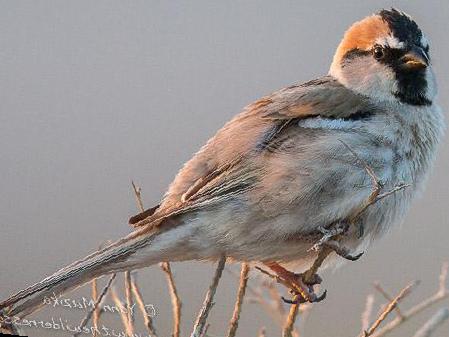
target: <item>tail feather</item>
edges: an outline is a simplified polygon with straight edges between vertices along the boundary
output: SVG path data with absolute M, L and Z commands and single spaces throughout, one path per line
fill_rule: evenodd
M 0 303 L 0 313 L 8 307 L 7 316 L 25 317 L 38 309 L 44 305 L 44 299 L 54 294 L 58 295 L 65 292 L 78 287 L 97 277 L 110 273 L 139 268 L 159 262 L 157 259 L 149 259 L 142 261 L 135 259 L 130 263 L 130 258 L 138 249 L 151 244 L 157 231 L 149 232 L 145 228 L 138 231 L 134 232 L 110 245 L 81 259 L 58 271 L 52 275 L 37 283 L 17 293 L 6 300 Z

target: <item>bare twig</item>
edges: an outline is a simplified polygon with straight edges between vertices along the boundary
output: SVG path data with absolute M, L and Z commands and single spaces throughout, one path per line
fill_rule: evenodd
M 292 304 L 290 308 L 290 310 L 284 325 L 282 335 L 284 337 L 293 337 L 294 328 L 296 319 L 300 305 L 298 299 L 298 295 L 293 296 L 293 301 L 299 303 Z
M 449 318 L 449 308 L 442 308 L 434 314 L 422 327 L 422 328 L 418 330 L 414 337 L 429 337 L 435 332 L 437 328 Z
M 401 291 L 388 305 L 385 309 L 371 326 L 368 330 L 364 331 L 365 332 L 361 335 L 364 337 L 372 336 L 375 331 L 379 326 L 387 317 L 391 312 L 403 298 L 410 294 L 411 290 L 415 284 L 416 283 L 412 283 L 407 286 L 401 290 Z
M 380 283 L 381 282 L 375 282 L 373 285 L 376 290 L 388 301 L 391 302 L 393 299 L 393 297 L 384 289 Z M 398 304 L 395 308 L 395 310 L 396 312 L 399 317 L 403 318 L 403 315 L 399 307 L 399 305 Z
M 98 307 L 93 311 L 93 325 L 94 329 L 93 333 L 93 337 L 97 337 L 98 322 L 99 320 L 100 315 L 100 311 Z M 96 278 L 92 280 L 92 297 L 93 299 L 97 299 L 98 297 L 98 293 L 97 280 Z
M 362 314 L 361 318 L 362 326 L 362 333 L 370 328 L 369 327 L 372 311 L 374 303 L 374 295 L 370 294 L 366 297 L 366 302 L 365 309 Z
M 155 327 L 154 327 L 151 315 L 147 312 L 145 304 L 143 298 L 139 289 L 137 285 L 137 282 L 135 278 L 135 274 L 132 274 L 131 283 L 132 291 L 136 300 L 138 306 L 141 312 L 143 317 L 144 323 L 150 336 L 155 337 L 157 337 L 157 333 Z
M 180 337 L 180 331 L 181 313 L 182 303 L 179 296 L 175 283 L 173 275 L 170 264 L 168 262 L 164 262 L 160 264 L 160 265 L 166 276 L 168 286 L 172 304 L 173 318 L 173 330 L 172 337 Z
M 141 195 L 141 188 L 137 186 L 134 182 L 135 181 L 131 181 L 134 192 L 136 200 L 136 202 L 138 206 L 139 210 L 143 212 L 144 210 L 144 208 Z
M 133 335 L 134 328 L 132 322 L 131 323 L 128 319 L 127 313 L 126 315 L 121 309 L 125 306 L 124 305 L 118 296 L 116 291 L 114 287 L 112 287 L 111 290 L 111 296 L 115 304 L 118 308 L 120 308 L 119 312 L 122 322 L 123 325 L 125 329 L 126 333 L 127 336 L 132 337 Z
M 267 285 L 262 282 L 259 287 L 255 288 L 249 284 L 247 284 L 247 288 L 248 292 L 254 296 L 247 297 L 248 302 L 258 303 L 272 319 L 281 327 L 283 323 L 283 317 L 285 312 L 280 301 L 282 301 L 280 294 L 277 291 L 276 299 L 273 298 L 274 294 L 271 295 L 274 302 L 274 305 L 268 302 L 263 295 L 261 288 L 262 286 L 274 288 L 273 284 Z M 234 276 L 239 278 L 239 275 L 229 268 L 225 269 Z M 268 293 L 272 294 L 272 290 Z
M 215 295 L 217 287 L 223 271 L 226 259 L 223 255 L 219 261 L 211 284 L 207 292 L 204 300 L 203 305 L 199 313 L 194 325 L 193 330 L 190 336 L 193 337 L 200 337 L 204 330 L 207 322 L 207 318 L 211 309 L 213 305 L 213 299 Z
M 449 291 L 446 286 L 447 277 L 448 273 L 448 264 L 447 262 L 443 264 L 439 278 L 439 289 L 434 295 L 419 303 L 414 306 L 407 311 L 403 313 L 403 317 L 397 317 L 373 334 L 372 337 L 381 337 L 386 335 L 397 327 L 431 306 L 449 297 Z
M 124 275 L 125 277 L 125 294 L 127 309 L 128 309 L 127 314 L 127 318 L 129 323 L 131 327 L 134 325 L 134 319 L 132 313 L 132 309 L 134 305 L 132 295 L 131 275 L 130 271 L 126 271 Z
M 80 336 L 79 335 L 83 329 L 89 321 L 93 314 L 97 309 L 101 303 L 103 299 L 104 298 L 111 287 L 112 284 L 116 277 L 116 274 L 112 274 L 108 282 L 96 300 L 93 307 L 87 314 L 83 319 L 80 324 L 80 328 L 79 332 L 75 333 L 74 337 Z
M 248 263 L 242 263 L 241 268 L 239 287 L 232 317 L 230 321 L 229 328 L 227 336 L 230 337 L 234 337 L 236 333 L 237 329 L 243 302 L 247 286 L 249 270 L 250 270 Z
M 180 337 L 180 333 L 181 313 L 182 303 L 180 299 L 171 269 L 170 262 L 163 262 L 159 264 L 161 268 L 165 273 L 169 289 L 171 299 L 173 316 L 173 330 L 172 337 Z M 141 212 L 144 212 L 144 208 L 142 198 L 142 192 L 141 188 L 132 181 L 132 185 L 138 207 Z

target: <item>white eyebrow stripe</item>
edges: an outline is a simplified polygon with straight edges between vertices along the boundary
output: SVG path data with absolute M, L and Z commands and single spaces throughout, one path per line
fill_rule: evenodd
M 387 47 L 400 49 L 405 47 L 405 46 L 404 42 L 399 41 L 397 38 L 392 35 L 388 35 L 388 36 L 378 38 L 375 42 L 380 45 Z

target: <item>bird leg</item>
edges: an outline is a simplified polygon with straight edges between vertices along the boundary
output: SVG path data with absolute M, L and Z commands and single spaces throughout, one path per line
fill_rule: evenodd
M 321 278 L 316 274 L 314 274 L 305 278 L 305 274 L 297 274 L 290 271 L 286 269 L 277 263 L 273 262 L 264 264 L 277 274 L 275 277 L 278 282 L 281 283 L 290 289 L 291 293 L 295 295 L 296 300 L 293 301 L 283 298 L 284 301 L 291 304 L 296 303 L 304 303 L 308 302 L 313 303 L 322 301 L 326 296 L 326 292 L 319 296 L 316 295 L 314 291 L 313 286 L 322 282 Z

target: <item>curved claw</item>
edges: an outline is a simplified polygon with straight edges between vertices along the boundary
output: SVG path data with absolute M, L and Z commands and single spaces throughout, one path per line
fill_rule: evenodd
M 356 255 L 346 255 L 344 258 L 351 261 L 355 261 L 359 259 L 363 254 L 364 256 L 364 252 L 362 252 Z
M 309 302 L 313 303 L 317 303 L 323 301 L 327 296 L 327 288 L 322 294 L 311 301 Z
M 304 302 L 301 302 L 299 297 L 295 300 L 291 300 L 286 298 L 282 296 L 281 297 L 282 301 L 288 304 L 299 304 Z

